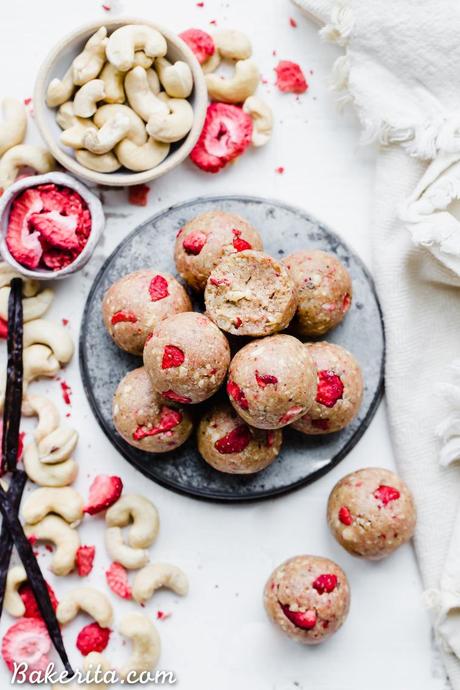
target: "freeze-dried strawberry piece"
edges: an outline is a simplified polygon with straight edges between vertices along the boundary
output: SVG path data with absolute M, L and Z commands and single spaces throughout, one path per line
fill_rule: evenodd
M 212 36 L 204 31 L 195 28 L 191 28 L 179 34 L 179 37 L 188 45 L 195 55 L 201 65 L 202 65 L 207 59 L 215 53 L 215 45 Z
M 74 215 L 68 216 L 59 214 L 59 212 L 53 210 L 46 213 L 36 213 L 31 215 L 28 220 L 29 228 L 39 233 L 42 246 L 44 241 L 49 245 L 56 248 L 68 250 L 78 250 L 80 245 L 79 240 L 76 234 L 77 224 L 77 219 Z
M 258 386 L 263 389 L 268 385 L 275 385 L 279 382 L 276 376 L 268 374 L 260 374 L 258 370 L 255 371 L 255 376 Z
M 268 430 L 270 431 L 267 431 L 267 445 L 270 449 L 273 445 L 274 441 L 274 433 L 272 430 Z
M 76 641 L 76 646 L 83 656 L 86 656 L 92 652 L 102 652 L 107 647 L 111 632 L 110 628 L 103 628 L 96 622 L 83 626 L 78 635 Z
M 46 268 L 55 271 L 62 269 L 71 264 L 75 259 L 78 254 L 70 252 L 66 250 L 52 248 L 44 251 L 42 258 L 42 262 Z
M 342 506 L 339 510 L 338 515 L 338 517 L 341 523 L 347 526 L 349 526 L 353 523 L 353 519 L 352 515 L 350 511 L 346 506 Z
M 288 424 L 296 418 L 303 409 L 301 406 L 295 406 L 291 408 L 279 419 L 280 424 Z
M 328 574 L 322 574 L 316 578 L 314 582 L 313 581 L 312 586 L 320 595 L 325 592 L 330 593 L 336 588 L 338 580 L 336 575 L 327 573 Z
M 236 317 L 233 322 L 234 327 L 237 329 L 239 329 L 243 323 L 241 318 L 240 317 Z
M 132 592 L 129 583 L 127 570 L 119 563 L 113 562 L 105 573 L 108 586 L 116 595 L 124 599 L 132 599 Z
M 169 289 L 168 281 L 161 275 L 158 274 L 151 279 L 149 286 L 149 292 L 151 301 L 155 302 L 165 298 L 169 295 Z
M 123 485 L 121 478 L 117 476 L 97 475 L 90 486 L 88 503 L 83 508 L 84 512 L 93 515 L 106 509 L 115 503 L 122 493 Z
M 241 424 L 223 437 L 217 440 L 214 445 L 217 451 L 222 454 L 229 454 L 242 452 L 249 444 L 251 440 L 251 434 L 249 428 L 246 424 Z
M 205 245 L 207 241 L 207 237 L 204 233 L 200 232 L 192 232 L 184 238 L 182 244 L 184 249 L 187 254 L 199 255 L 201 251 Z
M 28 583 L 23 583 L 20 587 L 18 591 L 25 607 L 25 611 L 22 617 L 29 618 L 40 618 L 42 617 L 36 600 L 32 590 Z M 46 583 L 51 602 L 54 610 L 57 608 L 58 602 L 53 589 L 48 583 Z
M 231 380 L 228 380 L 226 389 L 228 394 L 241 408 L 246 410 L 249 409 L 249 403 L 244 392 L 236 383 Z
M 32 671 L 39 671 L 44 672 L 49 662 L 47 655 L 51 647 L 51 643 L 45 623 L 39 618 L 21 618 L 7 630 L 3 638 L 2 643 L 1 650 L 3 658 L 9 670 L 13 673 L 15 665 L 25 664 L 27 669 L 25 673 L 27 678 Z
M 290 610 L 289 605 L 284 605 L 280 604 L 280 605 L 285 616 L 295 625 L 300 628 L 308 630 L 314 628 L 316 624 L 317 620 L 316 614 L 314 610 L 308 610 L 304 612 L 300 611 L 294 611 Z
M 15 199 L 11 207 L 6 236 L 6 243 L 11 254 L 17 261 L 28 268 L 34 269 L 39 265 L 43 252 L 42 246 L 39 239 L 39 234 L 37 231 L 29 232 L 28 221 L 32 214 L 40 212 L 44 208 L 40 195 L 35 189 L 31 188 L 26 190 Z
M 95 546 L 91 545 L 83 545 L 78 548 L 76 555 L 76 563 L 78 575 L 81 577 L 87 576 L 92 570 L 95 556 Z
M 5 339 L 7 338 L 8 334 L 8 325 L 7 321 L 0 317 L 0 338 Z
M 162 363 L 161 365 L 162 369 L 176 368 L 181 366 L 185 360 L 185 355 L 183 351 L 178 347 L 173 345 L 165 345 L 163 353 Z
M 148 202 L 148 196 L 150 189 L 146 184 L 142 184 L 129 187 L 128 198 L 129 203 L 133 205 L 145 207 Z
M 232 243 L 237 252 L 248 250 L 252 249 L 252 245 L 241 237 L 241 231 L 237 229 L 232 230 L 234 238 Z
M 208 107 L 204 126 L 197 143 L 191 153 L 190 158 L 198 167 L 207 172 L 215 173 L 219 171 L 228 163 L 243 153 L 250 146 L 253 127 L 252 118 L 238 106 L 222 103 L 211 103 Z
M 138 321 L 137 317 L 134 313 L 126 311 L 118 311 L 113 314 L 111 320 L 111 324 L 114 325 L 124 322 L 136 323 Z
M 349 310 L 351 303 L 351 297 L 349 293 L 346 293 L 343 298 L 342 303 L 342 309 L 343 313 L 345 313 Z
M 209 279 L 210 284 L 211 284 L 215 286 L 228 285 L 231 283 L 226 279 L 224 278 L 220 279 L 216 278 L 212 275 Z
M 191 398 L 187 397 L 188 396 L 183 396 L 170 389 L 161 393 L 162 396 L 168 399 L 178 403 L 187 404 L 192 402 Z
M 286 93 L 288 92 L 300 94 L 308 90 L 308 86 L 305 77 L 299 65 L 291 61 L 281 60 L 275 69 L 276 75 L 276 84 L 279 90 Z
M 159 425 L 155 427 L 142 426 L 138 426 L 133 435 L 133 439 L 137 441 L 147 437 L 153 436 L 170 431 L 182 422 L 183 416 L 179 411 L 171 409 L 167 407 L 163 407 L 161 413 Z
M 336 404 L 337 400 L 341 399 L 343 395 L 344 387 L 343 383 L 340 377 L 332 371 L 328 370 L 323 370 L 318 372 L 318 382 L 316 396 L 316 402 L 317 402 L 331 409 Z
M 375 491 L 373 495 L 379 501 L 385 506 L 389 503 L 400 498 L 400 492 L 396 488 L 386 485 L 380 485 Z

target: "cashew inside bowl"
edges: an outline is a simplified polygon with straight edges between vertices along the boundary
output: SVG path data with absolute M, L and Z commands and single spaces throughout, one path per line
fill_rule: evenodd
M 173 64 L 165 58 L 156 58 L 155 65 L 159 79 L 168 96 L 174 98 L 186 98 L 191 94 L 193 87 L 193 77 L 189 65 L 182 61 L 177 61 Z
M 107 34 L 106 28 L 102 25 L 94 35 L 90 37 L 81 53 L 74 60 L 72 64 L 72 76 L 74 84 L 78 86 L 83 85 L 97 77 L 103 66 L 106 58 Z
M 163 56 L 167 53 L 167 43 L 163 36 L 155 29 L 148 25 L 125 25 L 115 30 L 109 38 L 106 50 L 106 54 L 109 61 L 120 71 L 125 72 L 131 69 L 134 63 L 135 57 L 135 51 L 142 50 L 146 56 L 153 58 Z
M 148 121 L 146 128 L 149 135 L 159 141 L 167 143 L 172 143 L 180 140 L 189 132 L 193 124 L 193 110 L 190 104 L 187 100 L 180 98 L 172 98 L 165 101 L 170 112 L 164 113 L 157 112 L 153 114 Z

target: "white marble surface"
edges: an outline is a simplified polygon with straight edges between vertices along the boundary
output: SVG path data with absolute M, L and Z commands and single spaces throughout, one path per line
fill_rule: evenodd
M 275 500 L 244 506 L 211 505 L 177 495 L 146 481 L 117 454 L 93 420 L 80 381 L 77 357 L 64 374 L 73 391 L 70 421 L 82 434 L 76 456 L 81 466 L 77 486 L 84 494 L 95 473 L 120 474 L 128 491 L 141 491 L 155 500 L 163 519 L 160 537 L 152 550 L 152 559 L 170 560 L 184 567 L 191 579 L 190 597 L 183 601 L 163 591 L 145 610 L 153 616 L 159 608 L 174 614 L 157 625 L 164 643 L 160 667 L 176 671 L 179 687 L 185 690 L 229 690 L 236 687 L 258 690 L 302 688 L 306 690 L 440 690 L 447 687 L 437 655 L 433 653 L 427 616 L 421 605 L 422 589 L 412 548 L 407 546 L 383 563 L 363 563 L 346 554 L 330 537 L 325 523 L 325 505 L 330 488 L 344 473 L 366 465 L 394 466 L 384 404 L 359 444 L 337 468 L 311 486 Z M 320 42 L 315 29 L 287 0 L 228 0 L 206 0 L 202 9 L 192 0 L 132 0 L 121 8 L 124 14 L 149 17 L 180 31 L 190 26 L 206 28 L 213 19 L 219 26 L 244 29 L 253 37 L 255 57 L 269 83 L 260 88 L 275 110 L 276 126 L 272 143 L 264 149 L 247 154 L 241 161 L 218 176 L 206 176 L 189 164 L 153 184 L 146 209 L 127 205 L 125 190 L 104 193 L 108 218 L 105 236 L 86 273 L 60 284 L 52 316 L 69 319 L 75 339 L 89 284 L 105 257 L 136 224 L 170 204 L 202 194 L 235 193 L 264 195 L 302 206 L 335 228 L 370 264 L 370 215 L 373 180 L 374 151 L 358 147 L 358 127 L 352 115 L 339 116 L 327 86 L 330 66 L 338 51 Z M 345 627 L 323 647 L 307 649 L 282 638 L 267 622 L 261 602 L 262 587 L 272 568 L 287 557 L 300 553 L 322 554 L 337 560 L 347 571 L 352 587 L 352 608 Z M 2 95 L 31 96 L 36 67 L 54 43 L 80 23 L 106 17 L 99 0 L 13 0 L 0 9 L 0 58 L 2 68 Z M 274 49 L 279 57 L 301 62 L 311 86 L 305 96 L 279 95 L 273 85 Z M 103 520 L 86 520 L 81 529 L 83 543 L 96 543 L 98 553 L 91 581 L 104 587 L 104 571 L 108 563 L 102 541 Z M 81 660 L 74 644 L 76 632 L 89 621 L 80 618 L 65 635 L 75 665 Z M 36 390 L 46 390 L 65 412 L 58 383 L 38 384 Z M 114 632 L 107 654 L 111 659 L 128 653 Z M 50 578 L 59 595 L 74 585 L 77 578 Z M 132 605 L 114 599 L 117 618 Z M 8 673 L 0 662 L 0 685 L 8 683 Z M 38 139 L 32 121 L 28 140 Z M 299 27 L 290 27 L 289 16 L 295 17 Z M 284 175 L 274 173 L 277 166 L 285 167 Z M 46 566 L 47 553 L 42 550 L 40 560 Z M 5 614 L 1 631 L 11 622 Z

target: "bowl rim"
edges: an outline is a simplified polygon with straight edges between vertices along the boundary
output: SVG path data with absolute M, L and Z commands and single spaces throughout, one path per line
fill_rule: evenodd
M 117 17 L 104 21 L 85 23 L 60 39 L 48 53 L 41 65 L 36 78 L 33 95 L 35 119 L 40 135 L 56 160 L 67 170 L 78 177 L 96 184 L 115 187 L 136 185 L 149 182 L 168 172 L 184 161 L 195 145 L 203 128 L 208 102 L 207 88 L 204 75 L 199 62 L 191 49 L 178 35 L 162 25 L 146 19 L 130 17 Z M 46 91 L 51 77 L 50 72 L 63 49 L 78 40 L 84 42 L 102 26 L 106 26 L 108 30 L 117 28 L 127 24 L 145 24 L 159 31 L 168 42 L 181 50 L 192 72 L 195 96 L 193 125 L 186 138 L 178 148 L 156 167 L 140 172 L 128 171 L 124 172 L 102 173 L 85 168 L 74 158 L 60 147 L 47 122 L 46 113 L 51 109 L 46 103 Z

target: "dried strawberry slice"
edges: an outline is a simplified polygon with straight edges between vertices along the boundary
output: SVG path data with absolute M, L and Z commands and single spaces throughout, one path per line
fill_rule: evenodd
M 188 396 L 183 396 L 170 389 L 169 390 L 162 392 L 161 395 L 166 398 L 175 402 L 184 404 L 188 404 L 192 402 L 191 398 L 187 397 Z
M 289 92 L 299 94 L 307 91 L 308 87 L 305 77 L 299 65 L 296 63 L 284 60 L 279 62 L 279 63 L 275 69 L 276 75 L 276 84 L 279 90 L 286 93 Z
M 285 425 L 290 423 L 305 409 L 300 406 L 295 406 L 291 408 L 279 419 L 279 423 Z
M 8 334 L 8 325 L 7 321 L 0 317 L 0 338 L 5 339 L 7 338 Z
M 192 232 L 184 238 L 182 244 L 184 249 L 187 254 L 199 255 L 201 251 L 205 245 L 207 241 L 207 237 L 204 233 L 200 232 Z
M 346 293 L 343 298 L 342 303 L 342 309 L 343 313 L 346 313 L 349 309 L 351 305 L 351 297 L 349 293 Z
M 138 321 L 137 317 L 134 313 L 125 311 L 118 311 L 113 314 L 111 320 L 111 324 L 114 325 L 125 322 L 135 323 Z
M 316 402 L 317 402 L 331 409 L 336 404 L 337 400 L 342 399 L 344 388 L 343 382 L 340 377 L 332 371 L 328 370 L 323 370 L 318 372 L 318 383 L 316 397 Z
M 124 599 L 132 599 L 132 593 L 128 578 L 128 574 L 125 568 L 119 563 L 113 562 L 106 572 L 106 580 L 109 587 L 116 595 Z
M 76 645 L 83 656 L 86 656 L 92 652 L 102 652 L 107 647 L 111 632 L 110 628 L 103 628 L 96 622 L 84 626 L 77 635 Z
M 150 189 L 147 185 L 143 184 L 138 185 L 130 186 L 128 194 L 128 199 L 129 203 L 133 205 L 145 207 L 148 202 L 148 196 Z
M 338 579 L 336 575 L 327 573 L 328 574 L 322 574 L 316 578 L 312 584 L 312 586 L 321 596 L 324 592 L 331 593 L 335 589 L 337 585 Z
M 43 209 L 43 205 L 40 195 L 35 189 L 31 188 L 26 190 L 15 199 L 12 205 L 9 217 L 6 238 L 6 243 L 11 254 L 18 262 L 27 267 L 34 269 L 39 265 L 43 252 L 39 237 L 39 232 L 29 232 L 28 221 L 31 215 L 39 212 Z
M 36 213 L 31 215 L 28 220 L 29 228 L 40 233 L 40 238 L 41 242 L 45 241 L 46 245 L 59 249 L 64 249 L 68 251 L 79 249 L 80 245 L 76 232 L 78 222 L 78 218 L 73 215 L 62 215 L 58 212 L 54 210 L 46 213 Z
M 379 501 L 385 506 L 389 503 L 400 498 L 400 492 L 394 487 L 381 484 L 375 491 L 373 495 Z
M 236 383 L 231 380 L 228 380 L 226 389 L 228 394 L 241 408 L 246 410 L 249 409 L 249 403 L 244 392 Z
M 260 374 L 258 370 L 255 371 L 255 376 L 258 386 L 263 389 L 268 385 L 275 385 L 279 382 L 276 376 L 268 374 Z
M 195 28 L 191 28 L 179 34 L 180 38 L 189 46 L 197 58 L 200 64 L 203 64 L 208 58 L 214 54 L 215 50 L 215 45 L 212 36 L 204 31 Z
M 169 288 L 168 281 L 161 275 L 158 274 L 151 279 L 149 286 L 149 292 L 151 301 L 155 302 L 165 298 L 169 296 Z
M 232 230 L 234 236 L 233 243 L 232 243 L 237 252 L 248 250 L 252 249 L 252 245 L 241 237 L 241 231 L 237 229 Z
M 217 451 L 222 454 L 226 454 L 239 453 L 246 449 L 251 440 L 251 434 L 249 428 L 245 423 L 236 427 L 223 437 L 217 440 L 214 445 Z
M 59 270 L 71 264 L 78 255 L 78 252 L 71 252 L 59 249 L 52 248 L 44 251 L 42 258 L 43 264 L 48 268 L 54 271 Z
M 159 425 L 155 427 L 139 426 L 133 434 L 133 439 L 137 441 L 147 437 L 153 436 L 170 431 L 182 422 L 183 416 L 179 411 L 171 409 L 167 407 L 163 407 L 161 413 Z
M 32 590 L 29 584 L 27 583 L 21 585 L 18 591 L 24 605 L 25 609 L 23 616 L 26 618 L 42 618 L 38 605 Z M 53 589 L 47 582 L 46 585 L 54 611 L 57 608 L 58 602 Z
M 343 506 L 339 509 L 338 516 L 338 517 L 341 523 L 347 526 L 349 526 L 353 523 L 353 519 L 352 515 L 350 511 L 347 506 Z
M 32 671 L 39 671 L 44 672 L 48 666 L 49 660 L 47 655 L 51 647 L 51 641 L 45 623 L 39 618 L 22 618 L 7 630 L 2 640 L 1 651 L 4 660 L 9 670 L 13 673 L 15 665 L 24 664 L 27 666 L 26 674 L 27 678 Z
M 115 503 L 122 493 L 123 485 L 121 478 L 117 476 L 97 475 L 90 486 L 88 503 L 83 508 L 84 512 L 92 515 L 106 509 Z
M 317 620 L 316 614 L 314 610 L 308 610 L 304 612 L 300 611 L 292 611 L 289 607 L 289 605 L 284 605 L 280 604 L 280 605 L 285 616 L 295 625 L 300 628 L 308 630 L 312 629 L 315 627 Z
M 95 555 L 95 545 L 83 545 L 78 548 L 76 555 L 76 563 L 78 575 L 81 577 L 84 577 L 91 573 L 93 566 Z
M 185 355 L 183 351 L 178 347 L 173 345 L 165 345 L 163 353 L 162 363 L 161 365 L 162 369 L 176 368 L 181 366 L 185 360 Z

